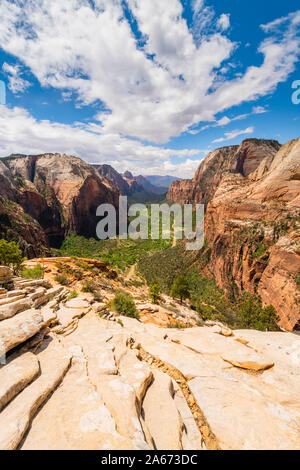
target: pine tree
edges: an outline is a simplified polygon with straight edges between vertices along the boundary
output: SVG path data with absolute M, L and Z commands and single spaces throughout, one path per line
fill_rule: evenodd
M 179 275 L 175 280 L 172 286 L 171 291 L 171 295 L 174 299 L 179 297 L 181 304 L 185 299 L 190 298 L 190 289 L 188 280 L 183 275 Z

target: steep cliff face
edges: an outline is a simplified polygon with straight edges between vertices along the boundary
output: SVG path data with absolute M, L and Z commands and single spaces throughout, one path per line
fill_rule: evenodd
M 119 191 L 113 188 L 109 181 L 99 175 L 95 168 L 78 158 L 70 156 L 57 154 L 53 155 L 44 155 L 39 157 L 36 162 L 35 171 L 34 184 L 40 192 L 52 190 L 55 197 L 61 209 L 65 224 L 66 230 L 89 236 L 95 236 L 97 223 L 96 212 L 97 207 L 103 203 L 111 203 L 118 209 L 118 203 Z
M 14 185 L 12 176 L 10 172 L 4 163 L 0 161 L 0 194 L 1 196 L 9 199 L 14 200 L 15 196 L 14 191 Z
M 178 198 L 177 202 L 195 202 L 207 204 L 206 217 L 206 249 L 209 253 L 209 262 L 206 269 L 214 275 L 218 284 L 230 294 L 236 295 L 246 291 L 259 294 L 266 305 L 273 305 L 280 316 L 280 326 L 288 330 L 300 329 L 300 289 L 299 285 L 300 259 L 300 139 L 289 142 L 281 147 L 277 142 L 251 139 L 245 141 L 238 147 L 230 147 L 212 152 L 202 163 L 192 181 L 173 184 L 173 189 L 180 188 L 182 193 L 177 192 Z
M 246 177 L 250 176 L 260 166 L 262 162 L 271 161 L 280 148 L 280 144 L 275 141 L 270 141 L 254 139 L 247 139 L 239 146 L 231 146 L 218 149 L 212 152 L 203 160 L 195 174 L 193 180 L 174 181 L 171 185 L 166 198 L 180 204 L 208 204 L 214 195 L 222 179 L 225 172 L 238 173 Z
M 91 175 L 86 178 L 76 194 L 74 194 L 71 204 L 68 208 L 69 217 L 68 218 L 68 229 L 74 233 L 92 237 L 96 236 L 96 227 L 100 217 L 96 217 L 96 212 L 99 205 L 104 204 L 112 204 L 118 211 L 119 199 L 119 193 L 113 191 L 102 183 L 99 179 L 93 175 Z
M 195 174 L 193 180 L 174 181 L 171 185 L 166 198 L 180 204 L 203 203 L 207 204 L 213 195 L 222 178 L 224 171 L 234 170 L 236 165 L 234 163 L 234 157 L 238 148 L 237 146 L 219 148 L 212 152 L 203 160 Z
M 43 254 L 49 254 L 49 242 L 42 228 L 38 222 L 36 217 L 29 211 L 24 210 L 20 202 L 21 194 L 21 185 L 23 189 L 23 180 L 19 175 L 16 179 L 7 165 L 6 158 L 4 161 L 0 161 L 0 237 L 18 242 L 25 256 L 31 258 Z
M 247 139 L 241 144 L 233 158 L 234 169 L 243 175 L 243 176 L 248 177 L 259 168 L 262 162 L 271 162 L 276 153 L 278 152 L 281 146 L 277 141 L 269 140 L 251 139 Z M 265 166 L 265 172 L 268 168 L 268 166 Z
M 43 197 L 34 187 L 29 187 L 28 189 L 24 188 L 19 194 L 17 198 L 18 202 L 21 206 L 26 214 L 28 214 L 39 223 L 48 239 L 51 246 L 58 247 L 64 238 L 65 231 L 61 214 L 57 202 L 51 193 L 47 198 Z
M 300 292 L 299 288 L 300 254 L 300 182 L 298 178 L 300 167 L 300 139 L 285 144 L 275 155 L 267 155 L 257 168 L 257 161 L 248 177 L 237 174 L 225 174 L 213 198 L 208 205 L 206 217 L 206 235 L 211 251 L 211 257 L 209 268 L 214 274 L 219 285 L 229 291 L 243 291 L 258 292 L 265 304 L 274 306 L 280 317 L 280 326 L 288 330 L 300 329 Z
M 34 222 L 35 228 L 41 236 L 38 245 L 29 235 L 26 240 L 32 247 L 35 256 L 40 253 L 38 246 L 58 246 L 64 238 L 65 234 L 71 231 L 80 234 L 88 236 L 95 236 L 97 223 L 99 220 L 96 216 L 96 208 L 103 203 L 111 203 L 118 209 L 118 190 L 113 188 L 110 182 L 103 177 L 90 165 L 77 158 L 65 155 L 55 154 L 46 154 L 35 156 L 16 155 L 4 159 L 0 162 L 3 167 L 0 194 L 6 204 L 13 201 L 21 212 L 25 214 L 29 225 L 29 218 Z M 6 214 L 6 219 L 15 220 L 12 212 Z
M 24 211 L 21 206 L 11 200 L 2 198 L 0 195 L 0 237 L 12 241 L 16 241 L 19 245 L 24 255 L 28 258 L 32 258 L 38 256 L 50 255 L 49 243 L 46 235 L 39 223 Z
M 203 202 L 204 194 L 199 184 L 194 182 L 193 180 L 189 180 L 185 179 L 187 180 L 174 181 L 171 185 L 167 194 L 167 199 L 181 205 L 186 204 L 199 204 Z

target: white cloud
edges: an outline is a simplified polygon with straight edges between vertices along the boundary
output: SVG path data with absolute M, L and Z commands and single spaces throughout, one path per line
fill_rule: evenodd
M 72 92 L 68 91 L 64 92 L 62 92 L 62 95 L 63 101 L 71 101 L 72 97 Z
M 226 141 L 232 140 L 241 135 L 250 134 L 252 134 L 254 131 L 254 127 L 248 127 L 247 129 L 243 130 L 234 130 L 230 132 L 225 133 L 225 136 L 222 138 L 217 139 L 213 140 L 213 143 L 218 143 Z
M 148 166 L 144 168 L 137 168 L 133 161 L 125 160 L 120 163 L 120 162 L 113 160 L 107 162 L 112 166 L 118 169 L 118 171 L 122 173 L 128 170 L 135 175 L 141 174 L 146 175 L 158 174 L 161 175 L 169 175 L 181 178 L 191 179 L 194 175 L 205 155 L 201 159 L 197 159 L 193 160 L 189 158 L 181 163 L 173 163 L 168 160 Z
M 222 14 L 218 20 L 217 22 L 217 26 L 223 31 L 226 31 L 230 26 L 230 14 Z
M 255 106 L 257 107 L 253 107 L 251 112 L 240 115 L 238 115 L 232 118 L 227 118 L 229 117 L 225 116 L 211 124 L 206 125 L 196 130 L 194 129 L 187 131 L 191 134 L 197 134 L 209 128 L 216 127 L 225 126 L 231 123 L 231 122 L 245 119 L 253 115 L 263 114 L 269 112 L 267 111 L 269 110 L 262 106 Z
M 82 106 L 102 100 L 109 112 L 105 113 L 99 111 L 98 117 L 103 135 L 119 134 L 157 143 L 163 143 L 202 122 L 214 121 L 217 114 L 246 101 L 251 101 L 274 91 L 278 83 L 285 81 L 294 68 L 298 59 L 300 38 L 297 34 L 299 12 L 265 26 L 264 30 L 271 35 L 258 47 L 263 59 L 262 65 L 249 67 L 242 76 L 226 81 L 221 72 L 237 46 L 225 36 L 222 30 L 205 35 L 202 29 L 197 41 L 182 16 L 182 3 L 178 0 L 163 2 L 159 0 L 128 0 L 128 4 L 142 34 L 143 44 L 139 46 L 130 26 L 124 16 L 121 0 L 95 0 L 93 9 L 89 0 L 70 0 L 66 3 L 59 0 L 21 0 L 17 2 L 0 0 L 0 47 L 21 60 L 39 80 L 42 86 L 50 86 L 77 94 Z M 198 28 L 213 21 L 213 10 L 208 10 L 203 1 L 195 1 L 194 6 Z M 276 28 L 284 31 L 279 38 Z M 226 21 L 222 14 L 222 25 L 227 26 Z
M 261 25 L 261 27 L 266 33 L 273 32 L 278 32 L 279 28 L 283 25 L 287 23 L 290 23 L 291 27 L 295 29 L 299 28 L 300 20 L 300 10 L 299 10 L 295 12 L 292 12 L 286 16 L 277 19 L 264 25 Z
M 253 107 L 253 114 L 263 114 L 269 111 L 265 108 L 261 106 L 255 106 L 257 107 Z
M 21 67 L 17 65 L 11 65 L 5 62 L 4 62 L 2 67 L 3 73 L 4 71 L 7 76 L 8 80 L 8 86 L 11 91 L 15 94 L 22 93 L 29 87 L 31 86 L 30 82 L 29 82 L 21 77 L 22 72 L 21 71 Z
M 204 0 L 195 0 L 193 26 L 189 29 L 182 15 L 182 3 L 178 0 L 127 0 L 130 11 L 138 26 L 142 39 L 138 43 L 124 14 L 121 0 L 69 0 L 65 2 L 58 0 L 0 0 L 0 47 L 18 59 L 22 65 L 5 65 L 3 70 L 8 74 L 11 90 L 18 94 L 31 85 L 20 75 L 25 65 L 38 80 L 42 87 L 53 87 L 62 91 L 62 98 L 66 100 L 78 98 L 77 106 L 94 105 L 97 112 L 97 123 L 66 125 L 48 121 L 38 121 L 22 108 L 0 107 L 0 152 L 3 156 L 13 153 L 36 153 L 53 152 L 74 154 L 90 162 L 111 164 L 121 171 L 128 169 L 135 173 L 151 174 L 155 173 L 191 177 L 205 152 L 197 149 L 174 150 L 153 145 L 146 145 L 141 142 L 163 143 L 183 132 L 198 133 L 196 127 L 202 122 L 214 127 L 225 126 L 234 121 L 244 119 L 252 114 L 260 114 L 268 110 L 255 105 L 250 113 L 217 119 L 218 114 L 236 106 L 273 92 L 278 84 L 286 80 L 298 61 L 300 42 L 298 31 L 300 23 L 300 11 L 261 27 L 270 36 L 258 47 L 262 60 L 261 66 L 251 66 L 243 73 L 225 81 L 227 71 L 234 73 L 232 56 L 237 47 L 225 34 L 230 26 L 229 14 L 216 18 L 213 8 L 205 6 Z M 254 133 L 253 126 L 246 129 L 228 132 L 214 143 L 230 140 L 240 135 Z M 97 108 L 100 99 L 102 106 Z
M 200 12 L 204 5 L 204 0 L 193 0 L 192 5 L 193 10 L 196 14 Z
M 117 134 L 101 134 L 101 127 L 94 124 L 88 124 L 76 123 L 72 126 L 43 120 L 39 122 L 32 117 L 25 109 L 16 107 L 12 109 L 4 105 L 0 107 L 0 156 L 6 156 L 12 153 L 30 154 L 51 153 L 63 153 L 77 156 L 91 163 L 110 163 L 120 171 L 130 170 L 135 173 L 146 174 L 152 174 L 154 169 L 161 174 L 168 174 L 168 172 L 177 176 L 179 172 L 186 177 L 192 177 L 201 158 L 206 154 L 206 150 L 191 149 L 175 150 L 149 145 L 144 145 L 138 141 L 123 137 Z M 183 160 L 177 166 L 171 162 L 174 157 L 179 157 Z

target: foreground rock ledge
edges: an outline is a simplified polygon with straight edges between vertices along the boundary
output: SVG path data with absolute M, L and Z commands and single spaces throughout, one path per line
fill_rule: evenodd
M 20 281 L 25 300 L 47 302 L 39 309 L 28 309 L 0 322 L 0 337 L 2 349 L 7 353 L 7 363 L 0 366 L 0 449 L 55 449 L 110 450 L 172 449 L 176 450 L 247 449 L 300 449 L 300 337 L 290 333 L 266 333 L 245 330 L 235 331 L 233 336 L 217 334 L 214 327 L 197 327 L 184 330 L 170 329 L 124 317 L 111 316 L 109 321 L 98 315 L 99 304 L 94 304 L 82 293 L 73 301 L 68 300 L 68 291 L 40 282 L 30 283 L 30 288 Z M 10 296 L 3 293 L 8 305 L 12 305 Z

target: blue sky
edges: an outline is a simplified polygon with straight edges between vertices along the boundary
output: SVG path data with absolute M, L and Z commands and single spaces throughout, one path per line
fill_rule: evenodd
M 190 178 L 207 152 L 221 146 L 238 144 L 246 137 L 277 139 L 282 143 L 299 136 L 299 106 L 292 103 L 292 83 L 300 78 L 300 13 L 298 1 L 290 0 L 283 2 L 235 0 L 167 0 L 68 0 L 64 2 L 57 0 L 0 0 L 0 79 L 6 83 L 6 105 L 0 105 L 0 156 L 16 153 L 33 153 L 55 152 L 76 155 L 92 163 L 110 163 L 119 171 L 131 170 L 134 174 L 168 174 Z

